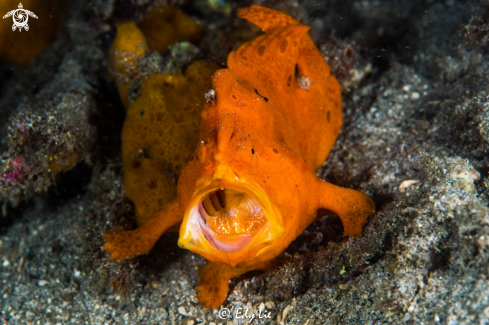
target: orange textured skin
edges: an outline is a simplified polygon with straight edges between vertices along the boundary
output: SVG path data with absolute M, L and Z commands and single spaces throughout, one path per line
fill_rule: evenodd
M 201 281 L 198 288 L 200 302 L 207 308 L 220 306 L 226 300 L 229 279 L 252 270 L 269 268 L 273 261 L 316 217 L 317 209 L 324 208 L 335 212 L 343 222 L 345 233 L 351 236 L 361 235 L 363 225 L 376 208 L 371 199 L 358 191 L 338 187 L 317 178 L 315 172 L 322 164 L 328 155 L 341 128 L 342 120 L 340 87 L 335 77 L 331 75 L 330 68 L 307 33 L 310 27 L 302 24 L 283 13 L 255 5 L 237 12 L 239 16 L 253 22 L 267 33 L 242 45 L 228 56 L 228 69 L 218 70 L 213 77 L 213 88 L 216 93 L 216 100 L 207 104 L 203 110 L 199 142 L 194 155 L 183 170 L 178 183 L 178 203 L 182 216 L 192 204 L 195 195 L 207 180 L 214 180 L 219 169 L 224 166 L 243 179 L 258 185 L 281 214 L 284 232 L 273 242 L 236 251 L 223 253 L 214 249 L 189 249 L 204 256 L 211 262 L 199 271 Z M 138 229 L 125 234 L 125 242 L 133 242 L 145 235 L 155 239 L 166 230 L 171 222 L 162 217 L 164 213 L 157 213 Z M 131 257 L 146 251 L 135 251 L 129 246 L 108 237 L 111 233 L 105 235 L 108 244 L 104 248 L 110 252 L 112 258 Z M 215 180 L 215 188 L 232 188 L 238 186 L 231 178 L 223 177 Z M 174 209 L 170 218 L 174 224 L 178 224 L 178 209 Z M 301 78 L 308 81 L 300 86 L 295 80 Z M 181 230 L 181 238 L 185 225 L 185 218 Z M 151 245 L 145 245 L 149 251 Z

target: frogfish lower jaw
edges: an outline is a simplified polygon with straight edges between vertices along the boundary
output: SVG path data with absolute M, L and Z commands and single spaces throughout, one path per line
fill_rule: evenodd
M 179 246 L 202 255 L 211 261 L 226 263 L 234 265 L 246 259 L 254 256 L 271 244 L 282 235 L 284 228 L 281 214 L 274 206 L 265 191 L 251 179 L 241 177 L 229 168 L 221 166 L 210 180 L 198 182 L 201 186 L 197 188 L 184 215 L 184 219 L 180 231 Z

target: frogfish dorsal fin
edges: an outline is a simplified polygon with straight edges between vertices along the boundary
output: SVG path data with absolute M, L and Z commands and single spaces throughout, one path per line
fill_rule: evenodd
M 255 88 L 258 94 L 268 99 L 273 100 L 275 96 L 282 96 L 290 91 L 295 83 L 295 69 L 299 55 L 299 46 L 303 37 L 311 27 L 300 24 L 276 28 L 270 31 L 270 32 L 242 45 L 228 56 L 228 68 L 233 71 L 238 79 L 251 87 Z
M 311 171 L 315 171 L 324 161 L 328 155 L 340 131 L 342 122 L 342 115 L 340 87 L 336 79 L 331 73 L 330 67 L 316 46 L 308 33 L 309 27 L 282 12 L 257 5 L 253 5 L 249 8 L 240 9 L 238 15 L 262 28 L 266 34 L 244 44 L 229 55 L 228 60 L 228 69 L 233 71 L 237 81 L 251 89 L 255 89 L 256 93 L 281 109 L 289 118 L 289 125 L 299 134 L 308 134 L 309 136 L 302 138 L 295 146 L 291 144 L 295 151 L 300 153 Z M 303 121 L 315 121 L 314 125 Z
M 251 5 L 251 7 L 239 9 L 238 12 L 238 17 L 245 19 L 251 22 L 261 28 L 266 32 L 279 27 L 283 27 L 289 25 L 294 25 L 301 24 L 300 22 L 288 15 L 282 12 L 276 10 L 261 6 L 257 5 Z
M 277 28 L 293 25 L 300 25 L 301 23 L 295 19 L 284 13 L 273 9 L 257 5 L 251 5 L 251 7 L 238 10 L 238 16 L 251 22 L 261 28 L 267 33 L 268 33 Z M 301 41 L 299 57 L 297 63 L 300 74 L 307 76 L 314 74 L 329 77 L 330 73 L 330 68 L 320 53 L 309 35 L 304 35 Z M 323 82 L 326 80 L 320 80 Z

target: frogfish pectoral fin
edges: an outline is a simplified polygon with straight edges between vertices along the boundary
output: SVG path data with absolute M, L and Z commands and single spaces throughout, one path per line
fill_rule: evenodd
M 350 236 L 358 236 L 362 234 L 362 228 L 371 214 L 375 212 L 375 205 L 369 196 L 353 189 L 342 188 L 326 182 L 317 178 L 316 182 L 317 188 L 316 204 L 318 209 L 322 208 L 330 210 L 337 214 L 340 218 L 343 224 L 345 233 Z
M 206 265 L 199 268 L 199 284 L 197 288 L 199 300 L 205 308 L 218 308 L 226 299 L 229 288 L 229 281 L 235 276 L 235 272 L 233 272 L 233 268 L 227 264 L 220 263 L 208 262 Z
M 181 212 L 177 199 L 155 213 L 142 225 L 136 229 L 131 231 L 125 231 L 122 227 L 118 227 L 113 231 L 102 234 L 107 242 L 102 248 L 110 253 L 110 259 L 120 260 L 129 259 L 149 252 L 163 233 L 171 227 L 181 222 L 183 216 Z
M 229 289 L 229 282 L 232 278 L 243 274 L 253 270 L 268 270 L 275 266 L 279 261 L 275 259 L 273 260 L 269 260 L 245 267 L 234 267 L 224 263 L 208 262 L 206 265 L 199 268 L 199 284 L 197 287 L 199 302 L 206 308 L 217 308 L 223 304 L 226 299 Z

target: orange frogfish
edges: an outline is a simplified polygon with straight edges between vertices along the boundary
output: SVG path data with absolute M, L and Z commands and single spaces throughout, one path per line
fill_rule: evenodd
M 227 69 L 217 70 L 212 77 L 212 89 L 207 94 L 207 101 L 201 113 L 200 135 L 194 151 L 178 178 L 177 197 L 157 210 L 138 228 L 131 231 L 117 230 L 104 234 L 107 243 L 104 247 L 113 259 L 124 259 L 147 253 L 163 233 L 172 227 L 180 225 L 179 246 L 204 256 L 210 262 L 199 270 L 200 282 L 197 288 L 200 302 L 207 308 L 220 306 L 227 297 L 229 279 L 249 271 L 270 269 L 278 255 L 316 219 L 317 210 L 323 208 L 336 213 L 342 221 L 345 233 L 351 236 L 361 235 L 363 226 L 376 207 L 368 196 L 355 190 L 338 187 L 317 178 L 316 171 L 326 159 L 341 129 L 342 117 L 340 86 L 308 34 L 309 27 L 281 12 L 257 5 L 237 11 L 239 16 L 259 26 L 265 34 L 245 43 L 228 55 Z

